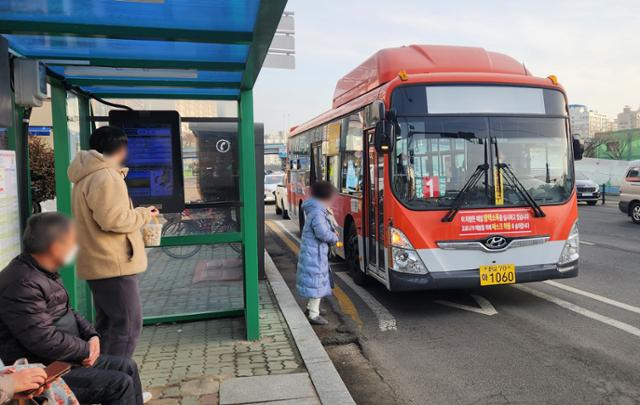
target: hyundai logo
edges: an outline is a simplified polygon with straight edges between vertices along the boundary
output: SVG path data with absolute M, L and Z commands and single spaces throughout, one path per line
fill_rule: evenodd
M 488 249 L 495 250 L 501 249 L 507 246 L 508 243 L 507 239 L 501 236 L 490 236 L 484 243 L 484 244 Z

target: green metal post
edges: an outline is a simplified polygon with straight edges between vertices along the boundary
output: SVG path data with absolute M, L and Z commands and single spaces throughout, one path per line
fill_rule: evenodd
M 241 199 L 242 203 L 241 227 L 243 242 L 244 266 L 244 290 L 246 331 L 248 340 L 256 340 L 260 338 L 259 323 L 259 295 L 258 272 L 258 255 L 264 252 L 258 252 L 257 205 L 256 186 L 255 141 L 253 111 L 253 100 L 252 89 L 241 91 L 239 106 L 239 147 Z
M 82 150 L 89 150 L 89 139 L 92 131 L 90 118 L 91 114 L 90 100 L 88 97 L 78 96 L 79 117 L 80 137 L 80 146 Z M 77 283 L 78 295 L 80 297 L 84 297 L 84 300 L 77 300 L 84 303 L 83 308 L 80 309 L 84 316 L 91 321 L 95 321 L 95 307 L 93 303 L 92 294 L 88 284 L 83 281 Z
M 23 133 L 25 111 L 24 107 L 19 106 L 13 105 L 13 126 L 8 129 L 8 143 L 9 149 L 14 150 L 16 154 L 16 168 L 18 175 L 18 188 L 20 220 L 20 233 L 24 231 L 28 219 L 32 211 L 31 181 L 30 172 L 28 140 L 28 136 Z
M 57 83 L 51 83 L 51 100 L 54 148 L 54 159 L 57 211 L 71 216 L 71 183 L 67 176 L 67 171 L 71 157 L 67 116 L 67 94 L 65 89 Z M 70 265 L 63 268 L 60 273 L 64 284 L 68 292 L 70 300 L 70 304 L 73 308 L 77 308 L 77 279 L 75 273 L 75 265 Z

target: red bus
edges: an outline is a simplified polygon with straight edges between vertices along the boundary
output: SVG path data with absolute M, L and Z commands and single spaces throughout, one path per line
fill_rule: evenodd
M 582 147 L 570 134 L 566 94 L 553 75 L 546 78 L 534 77 L 523 65 L 507 55 L 469 47 L 416 45 L 380 50 L 339 81 L 334 92 L 333 108 L 308 122 L 293 128 L 288 139 L 288 200 L 290 217 L 303 227 L 305 217 L 299 206 L 308 197 L 309 185 L 320 178 L 331 182 L 340 192 L 333 208 L 344 244 L 336 253 L 346 260 L 354 280 L 361 285 L 373 277 L 391 290 L 450 289 L 575 277 L 578 272 L 579 243 L 573 161 L 582 157 Z

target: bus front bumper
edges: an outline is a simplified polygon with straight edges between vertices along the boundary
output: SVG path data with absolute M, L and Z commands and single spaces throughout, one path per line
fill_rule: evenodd
M 471 269 L 455 271 L 435 272 L 423 275 L 405 273 L 389 270 L 389 286 L 391 291 L 441 290 L 452 289 L 464 289 L 480 287 L 480 278 L 478 269 Z M 578 273 L 578 262 L 577 260 L 559 268 L 556 264 L 521 266 L 516 268 L 516 283 L 523 283 L 548 280 L 549 279 L 569 278 L 576 277 Z

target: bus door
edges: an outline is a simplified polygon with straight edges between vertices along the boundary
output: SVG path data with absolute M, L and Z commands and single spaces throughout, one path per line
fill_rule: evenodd
M 323 169 L 324 169 L 322 151 L 322 142 L 318 142 L 311 145 L 311 159 L 310 164 L 311 168 L 310 179 L 310 185 L 320 180 L 324 180 Z
M 369 273 L 373 273 L 384 280 L 386 280 L 384 253 L 384 226 L 383 215 L 384 211 L 383 203 L 384 181 L 384 157 L 375 150 L 373 139 L 373 131 L 366 132 L 367 146 L 367 167 L 365 179 L 365 198 L 366 210 L 364 210 L 365 235 L 366 257 L 366 263 Z

